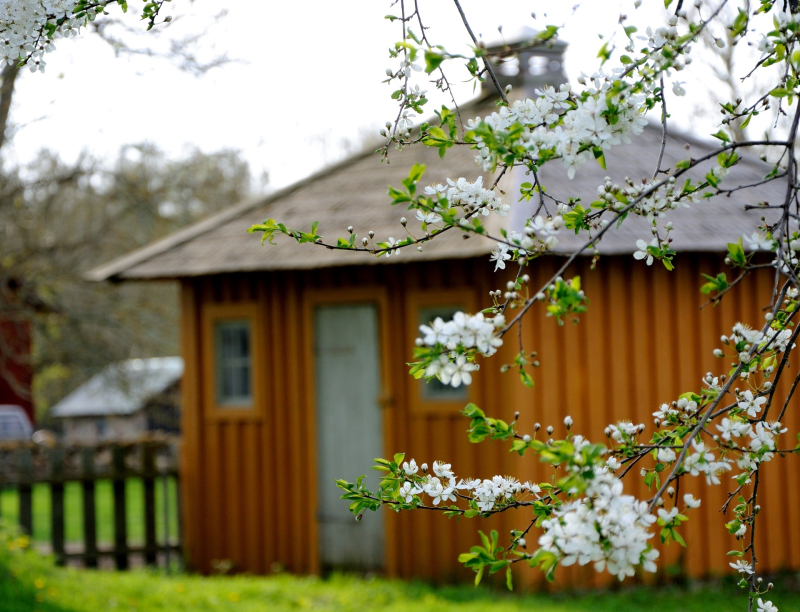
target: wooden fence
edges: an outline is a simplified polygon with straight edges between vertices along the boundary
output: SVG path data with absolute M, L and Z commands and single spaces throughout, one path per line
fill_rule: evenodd
M 27 534 L 33 534 L 33 484 L 44 483 L 49 487 L 51 496 L 50 519 L 51 547 L 58 563 L 63 564 L 70 560 L 78 560 L 88 567 L 97 567 L 100 557 L 112 557 L 115 567 L 120 570 L 129 568 L 131 554 L 143 556 L 146 565 L 155 565 L 160 555 L 166 567 L 170 566 L 170 555 L 180 552 L 180 534 L 169 534 L 168 479 L 178 477 L 177 439 L 164 437 L 151 437 L 133 442 L 100 444 L 88 446 L 59 444 L 44 446 L 30 442 L 0 443 L 0 487 L 13 486 L 18 490 L 20 527 Z M 79 482 L 82 489 L 83 550 L 68 550 L 65 541 L 65 518 L 64 491 L 66 482 Z M 143 483 L 144 544 L 140 546 L 131 546 L 128 541 L 128 519 L 126 505 L 126 479 L 139 478 Z M 95 486 L 98 480 L 108 480 L 112 483 L 114 539 L 112 547 L 99 547 L 97 539 L 97 520 Z M 164 480 L 164 537 L 160 545 L 156 536 L 156 482 L 159 478 Z

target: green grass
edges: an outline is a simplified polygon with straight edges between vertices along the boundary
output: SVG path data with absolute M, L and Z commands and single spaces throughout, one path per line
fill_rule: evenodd
M 515 612 L 519 611 L 554 612 L 721 612 L 746 610 L 746 596 L 732 583 L 696 586 L 687 589 L 634 587 L 612 592 L 546 595 L 518 595 L 485 587 L 457 586 L 435 588 L 424 584 L 336 575 L 328 579 L 282 575 L 264 578 L 241 576 L 233 577 L 167 576 L 145 570 L 120 573 L 54 567 L 50 560 L 31 551 L 9 551 L 8 542 L 0 537 L 0 611 L 5 612 L 95 612 L 104 610 L 148 612 L 275 612 L 305 610 L 348 612 Z M 780 587 L 769 597 L 784 612 L 800 609 L 800 592 Z
M 141 479 L 127 479 L 126 484 L 126 518 L 129 544 L 142 544 L 144 537 L 144 516 L 143 483 Z M 95 494 L 97 540 L 101 544 L 111 544 L 114 538 L 114 528 L 112 486 L 111 481 L 101 480 L 96 483 Z M 68 482 L 65 486 L 65 540 L 69 542 L 83 542 L 83 509 L 81 484 L 77 482 Z M 50 507 L 51 501 L 49 485 L 38 484 L 33 486 L 33 541 L 37 543 L 49 542 L 51 530 Z M 7 487 L 0 490 L 0 517 L 10 524 L 18 524 L 19 506 L 19 497 L 16 488 Z M 162 543 L 164 531 L 163 484 L 161 478 L 155 482 L 157 539 Z M 178 527 L 177 494 L 176 480 L 171 478 L 168 485 L 170 517 L 170 535 L 174 540 Z

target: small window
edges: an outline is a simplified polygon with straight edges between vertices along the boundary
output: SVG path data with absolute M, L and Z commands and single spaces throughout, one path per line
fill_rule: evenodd
M 216 322 L 215 330 L 216 378 L 217 392 L 217 403 L 221 406 L 251 406 L 252 395 L 251 384 L 251 339 L 250 322 L 246 320 Z
M 422 384 L 422 399 L 425 401 L 452 401 L 467 400 L 469 391 L 467 387 L 463 385 L 456 387 L 445 385 L 438 379 L 434 378 L 427 381 L 423 379 L 419 382 Z M 456 312 L 465 311 L 464 307 L 456 306 L 437 306 L 435 307 L 427 307 L 420 309 L 419 320 L 419 325 L 428 325 L 438 317 L 445 321 L 451 320 Z

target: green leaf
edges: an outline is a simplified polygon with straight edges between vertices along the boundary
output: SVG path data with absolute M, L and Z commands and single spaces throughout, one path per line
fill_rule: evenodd
M 513 591 L 513 580 L 511 567 L 508 567 L 506 571 L 506 585 L 508 589 Z
M 719 131 L 711 135 L 711 136 L 716 138 L 724 142 L 730 142 L 730 138 L 728 134 L 726 134 L 723 130 L 719 130 Z
M 608 43 L 606 41 L 602 46 L 597 55 L 598 58 L 601 58 L 601 65 L 607 61 L 611 56 L 611 51 L 608 47 Z
M 421 164 L 415 163 L 410 170 L 408 178 L 414 182 L 418 182 L 424 174 L 426 170 L 426 164 Z
M 603 149 L 599 148 L 594 148 L 593 151 L 594 156 L 600 166 L 603 170 L 607 170 L 606 162 Z
M 770 95 L 774 97 L 779 97 L 777 98 L 786 97 L 792 95 L 792 91 L 782 87 L 778 87 L 770 91 Z
M 728 256 L 732 263 L 742 267 L 746 265 L 746 257 L 742 245 L 742 238 L 739 239 L 737 243 L 728 243 Z
M 426 66 L 425 71 L 428 75 L 439 67 L 445 58 L 442 54 L 429 49 L 425 51 L 424 57 Z

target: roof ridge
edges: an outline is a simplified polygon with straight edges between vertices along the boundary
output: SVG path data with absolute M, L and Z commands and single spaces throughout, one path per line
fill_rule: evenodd
M 324 167 L 316 172 L 268 195 L 251 198 L 186 227 L 90 270 L 82 275 L 85 280 L 96 282 L 108 280 L 116 280 L 119 274 L 129 268 L 142 263 L 173 248 L 198 237 L 212 230 L 222 223 L 228 222 L 258 208 L 263 207 L 341 169 L 351 165 L 368 156 L 374 154 L 379 143 L 375 140 L 373 144 L 365 144 L 363 148 L 339 161 Z M 484 102 L 494 94 L 490 92 L 482 92 L 477 97 L 460 106 L 461 109 L 468 109 Z M 433 120 L 431 116 L 427 121 Z

